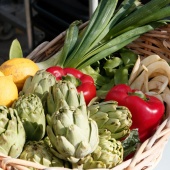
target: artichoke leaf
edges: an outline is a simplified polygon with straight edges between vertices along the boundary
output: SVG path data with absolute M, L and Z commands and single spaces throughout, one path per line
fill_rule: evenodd
M 82 132 L 80 132 L 84 134 L 82 135 L 89 136 L 89 132 L 90 132 L 89 128 L 89 124 L 88 119 L 86 119 L 84 118 L 84 114 L 82 114 L 81 110 L 77 108 L 75 112 L 73 113 L 74 115 L 74 122 L 76 125 L 77 126 L 81 129 Z
M 53 127 L 52 125 L 54 133 L 56 135 L 65 135 L 66 134 L 66 130 L 64 125 L 62 124 L 60 120 L 56 120 L 55 119 L 56 123 L 53 123 Z
M 76 153 L 75 152 L 76 148 L 69 142 L 71 141 L 68 141 L 66 137 L 62 136 L 56 136 L 56 141 L 57 149 L 60 154 L 64 155 L 67 160 L 67 157 L 72 156 Z
M 81 144 L 81 141 L 87 141 L 86 136 L 85 136 L 83 131 L 78 126 L 74 124 L 73 124 L 67 128 L 66 139 L 75 147 L 75 151 L 76 150 L 80 142 Z
M 56 141 L 56 137 L 54 133 L 53 132 L 53 131 L 49 125 L 47 125 L 46 130 L 47 130 L 47 134 L 52 145 L 52 146 L 57 147 Z
M 67 99 L 66 100 L 68 101 L 68 105 L 71 107 L 73 107 L 77 108 L 79 105 L 79 100 L 77 96 L 75 96 L 75 93 L 77 93 L 77 90 L 72 88 L 71 87 L 68 93 Z
M 89 142 L 91 146 L 93 149 L 94 151 L 97 147 L 99 142 L 99 137 L 98 133 L 99 135 L 98 126 L 96 122 L 97 121 L 93 121 L 95 120 L 89 118 L 89 123 L 91 131 L 90 129 L 90 131 Z
M 84 158 L 86 155 L 90 154 L 92 149 L 90 143 L 89 143 L 86 141 L 81 141 L 78 146 L 75 153 L 75 157 L 76 157 L 80 159 L 80 158 Z

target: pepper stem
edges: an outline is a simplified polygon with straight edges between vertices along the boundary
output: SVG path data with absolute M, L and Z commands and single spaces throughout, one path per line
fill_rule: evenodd
M 143 100 L 147 100 L 147 99 L 146 95 L 141 91 L 137 90 L 136 91 L 130 94 L 131 95 L 137 96 L 143 99 Z
M 75 77 L 71 74 L 66 74 L 68 75 L 62 76 L 62 80 L 70 81 L 72 83 L 77 87 L 81 85 L 81 81 L 77 78 Z

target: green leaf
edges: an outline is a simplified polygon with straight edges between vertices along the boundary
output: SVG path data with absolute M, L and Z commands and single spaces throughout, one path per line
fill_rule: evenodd
M 98 89 L 97 90 L 97 96 L 102 99 L 106 99 L 105 98 L 110 89 L 115 85 L 114 80 L 115 79 L 111 79 L 110 82 L 107 83 L 100 87 L 102 88 Z
M 9 59 L 18 58 L 23 58 L 23 50 L 22 52 L 21 46 L 18 40 L 16 39 L 14 40 L 13 41 L 10 48 L 9 55 Z
M 117 67 L 123 64 L 122 59 L 118 57 L 113 57 L 113 58 L 106 60 L 106 61 L 103 67 L 106 69 L 111 68 L 112 68 L 112 69 Z
M 78 25 L 82 24 L 81 21 L 78 20 L 74 21 L 74 22 L 70 24 L 69 28 L 67 29 L 64 43 L 61 54 L 58 61 L 58 65 L 62 66 L 62 68 L 65 61 L 66 60 L 69 53 L 73 50 L 74 46 L 77 41 L 79 32 Z
M 107 77 L 103 76 L 96 71 L 89 65 L 90 66 L 87 66 L 80 70 L 84 73 L 90 75 L 93 79 L 95 83 L 95 85 L 101 87 L 99 86 L 103 86 L 103 85 L 108 83 L 109 81 L 109 79 Z
M 122 145 L 124 149 L 124 160 L 129 154 L 130 156 L 130 154 L 135 152 L 139 143 L 140 143 L 139 134 L 137 129 L 133 129 L 133 131 L 132 129 L 129 135 L 126 139 L 122 141 Z
M 128 65 L 128 67 L 131 66 L 133 67 L 136 62 L 136 61 L 138 57 L 139 56 L 132 51 L 126 48 L 122 48 L 119 52 L 122 60 L 125 66 L 127 67 Z

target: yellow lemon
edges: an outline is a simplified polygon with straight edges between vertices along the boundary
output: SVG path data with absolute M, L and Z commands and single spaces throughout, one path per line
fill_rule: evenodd
M 0 76 L 4 76 L 4 75 L 0 70 Z
M 30 76 L 34 76 L 35 74 L 39 69 L 35 62 L 32 61 L 32 60 L 25 58 L 15 58 L 8 60 L 3 63 L 2 64 L 0 67 L 0 71 L 6 76 L 12 75 L 13 76 L 13 80 L 16 85 L 19 91 L 20 90 L 21 90 L 23 86 L 26 79 Z
M 0 76 L 0 105 L 4 105 L 5 106 L 10 107 L 15 100 L 18 99 L 18 90 L 16 85 L 13 81 L 13 80 L 12 76 Z

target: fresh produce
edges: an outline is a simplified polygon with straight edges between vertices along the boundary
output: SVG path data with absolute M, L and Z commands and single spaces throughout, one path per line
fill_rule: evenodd
M 5 76 L 1 71 L 0 72 L 0 76 Z
M 118 141 L 114 138 L 112 138 L 110 133 L 108 131 L 107 133 L 103 133 L 103 134 L 99 136 L 99 144 L 93 153 L 86 157 L 83 161 L 83 169 L 88 169 L 105 168 L 112 168 L 119 164 L 123 161 L 123 147 L 120 141 Z
M 64 102 L 67 105 L 74 108 L 84 108 L 86 113 L 86 104 L 84 96 L 82 92 L 78 93 L 78 92 L 75 86 L 72 82 L 64 80 L 59 80 L 61 81 L 57 81 L 54 85 L 50 87 L 49 92 L 47 95 L 46 100 L 46 114 L 48 114 L 47 116 L 49 119 L 48 115 L 51 116 L 52 116 L 54 112 L 59 111 L 62 103 Z
M 130 133 L 125 139 L 121 141 L 123 148 L 123 160 L 127 160 L 127 159 L 132 157 L 137 149 L 140 143 L 141 143 L 139 137 L 138 129 L 132 129 L 130 132 Z
M 78 162 L 83 158 L 94 151 L 98 145 L 99 140 L 98 133 L 98 127 L 96 122 L 88 117 L 88 112 L 86 108 L 86 105 L 78 107 L 72 107 L 65 103 L 65 100 L 62 100 L 60 107 L 60 109 L 53 114 L 51 120 L 50 125 L 47 125 L 47 134 L 51 143 L 53 147 L 51 150 L 54 155 L 64 160 L 71 162 L 73 167 L 79 167 L 79 163 Z
M 14 74 L 16 70 L 20 73 L 13 77 L 18 88 L 19 96 L 8 107 L 4 106 L 0 106 L 2 113 L 0 121 L 2 132 L 0 135 L 0 152 L 13 157 L 18 157 L 22 159 L 34 161 L 49 167 L 63 167 L 75 169 L 89 169 L 104 168 L 111 169 L 130 157 L 138 148 L 139 143 L 143 142 L 151 136 L 163 119 L 164 113 L 170 113 L 170 68 L 168 63 L 157 55 L 149 56 L 141 61 L 141 56 L 136 55 L 126 48 L 128 44 L 135 40 L 143 34 L 160 26 L 165 25 L 169 22 L 165 18 L 170 16 L 170 0 L 151 0 L 146 5 L 142 5 L 138 0 L 124 0 L 118 7 L 118 0 L 101 0 L 97 8 L 88 22 L 87 26 L 81 30 L 82 21 L 74 21 L 66 31 L 66 35 L 61 41 L 59 49 L 56 54 L 50 53 L 47 60 L 35 63 L 36 56 L 31 57 L 35 62 L 31 64 L 27 62 L 19 68 L 17 62 L 26 61 L 22 54 L 21 46 L 17 40 L 13 41 L 11 46 L 8 66 L 10 62 L 15 69 L 8 71 Z M 26 74 L 26 78 L 22 82 L 20 88 L 17 81 L 30 66 L 32 68 Z M 27 74 L 34 70 L 34 74 Z M 35 54 L 37 49 L 31 54 Z M 88 98 L 84 95 L 88 93 Z M 7 95 L 7 92 L 2 95 Z
M 31 77 L 27 78 L 22 89 L 19 94 L 20 95 L 26 94 L 33 93 L 37 95 L 41 98 L 44 97 L 45 94 L 49 91 L 49 87 L 55 84 L 56 83 L 56 79 L 53 75 L 48 72 L 44 70 L 38 70 L 35 74 L 34 76 L 29 76 Z
M 164 59 L 160 58 L 160 56 L 156 55 L 150 55 L 142 60 L 139 58 L 134 67 L 130 76 L 129 80 L 129 84 L 131 88 L 134 88 L 140 90 L 149 95 L 150 95 L 154 96 L 158 98 L 165 104 L 166 104 L 166 112 L 165 116 L 168 116 L 170 111 L 170 87 L 169 89 L 170 81 L 170 68 L 168 63 L 169 62 Z
M 23 58 L 23 54 L 20 42 L 19 43 L 18 39 L 14 39 L 12 42 L 11 46 L 10 47 L 9 55 L 9 59 L 18 58 Z
M 58 66 L 54 66 L 46 69 L 46 71 L 47 71 L 54 75 L 57 79 L 58 80 L 68 80 L 72 82 L 76 87 L 78 91 L 78 92 L 82 91 L 84 95 L 86 103 L 87 105 L 95 96 L 96 98 L 96 87 L 95 87 L 93 78 L 89 75 L 85 74 L 78 70 L 74 68 L 62 68 Z
M 135 74 L 131 74 L 134 75 L 130 77 L 129 83 L 132 88 L 136 88 L 140 90 L 149 91 L 149 82 L 148 80 L 153 78 L 157 76 L 163 75 L 167 77 L 168 79 L 168 84 L 170 84 L 170 72 L 169 74 L 170 69 L 169 65 L 165 60 L 161 58 L 157 55 L 151 55 L 144 59 L 140 62 L 140 61 L 136 64 L 139 64 L 135 66 L 134 69 L 136 69 Z M 147 85 L 148 83 L 148 87 Z
M 42 139 L 44 137 L 46 130 L 46 120 L 43 106 L 40 98 L 35 94 L 29 93 L 31 94 L 26 94 L 19 97 L 18 100 L 14 101 L 12 107 L 17 110 L 18 115 L 20 118 L 23 124 L 26 134 L 26 138 L 27 142 L 29 140 L 35 141 L 34 140 L 38 141 Z
M 115 139 L 121 139 L 126 136 L 130 133 L 130 127 L 132 124 L 132 117 L 130 112 L 128 108 L 123 106 L 118 106 L 118 103 L 115 101 L 106 101 L 108 102 L 103 102 L 95 103 L 89 106 L 88 109 L 90 113 L 90 118 L 91 118 L 97 122 L 100 134 L 102 133 L 103 129 L 106 129 L 110 131 L 111 133 L 111 137 Z
M 20 155 L 23 149 L 25 142 L 26 137 L 24 128 L 22 123 L 20 119 L 16 110 L 11 108 L 8 108 L 4 106 L 0 106 L 0 153 L 16 158 Z
M 131 87 L 129 86 L 124 84 L 120 84 L 118 85 L 117 85 L 112 88 L 111 89 L 106 96 L 105 100 L 107 101 L 112 100 L 117 101 L 119 106 L 126 106 L 130 111 L 132 115 L 132 124 L 131 129 L 138 129 L 141 142 L 143 142 L 153 134 L 163 117 L 165 111 L 165 107 L 163 103 L 157 98 L 156 97 L 145 94 L 141 91 L 129 88 Z
M 12 75 L 13 76 L 13 80 L 16 85 L 19 91 L 20 90 L 21 90 L 25 81 L 29 76 L 33 76 L 39 69 L 37 65 L 31 60 L 26 58 L 14 58 L 9 60 L 8 60 L 3 63 L 2 64 L 0 67 L 0 71 L 6 76 Z
M 55 65 L 63 67 L 71 67 L 81 69 L 94 63 L 126 46 L 141 35 L 149 31 L 166 24 L 165 18 L 170 16 L 170 5 L 169 7 L 170 0 L 152 0 L 147 3 L 143 6 L 138 0 L 124 0 L 118 7 L 118 0 L 102 0 L 98 5 L 92 16 L 89 21 L 87 26 L 80 32 L 78 28 L 80 22 L 76 21 L 71 24 L 67 31 L 64 44 L 60 51 L 55 54 L 47 60 L 37 63 L 40 69 L 44 69 Z
M 104 99 L 109 90 L 115 85 L 120 84 L 128 84 L 129 80 L 130 73 L 131 73 L 134 66 L 138 58 L 136 54 L 129 49 L 125 48 L 123 48 L 118 51 L 94 63 L 90 66 L 84 67 L 86 68 L 81 69 L 82 72 L 91 75 L 93 78 L 96 86 L 97 92 L 97 96 L 103 99 Z
M 18 99 L 18 90 L 16 85 L 13 81 L 13 80 L 12 76 L 0 76 L 0 92 L 1 90 L 0 99 L 0 105 L 4 105 L 5 106 L 10 107 L 15 100 Z
M 39 140 L 41 141 L 30 141 L 26 143 L 22 152 L 19 158 L 25 160 L 31 161 L 37 163 L 38 163 L 47 167 L 65 167 L 69 165 L 67 161 L 67 163 L 60 159 L 56 157 L 51 153 L 50 148 L 45 142 L 44 140 Z
M 100 62 L 98 68 L 98 69 L 101 70 L 100 72 L 105 72 L 101 74 L 104 76 L 107 76 L 108 78 L 113 79 L 114 83 L 114 85 L 121 84 L 127 84 L 128 82 L 128 76 L 131 71 L 131 70 L 136 62 L 137 58 L 137 55 L 133 52 L 128 49 L 124 48 L 120 50 L 116 53 L 112 55 L 114 56 L 107 56 L 107 57 L 102 60 L 98 61 Z M 103 70 L 102 70 L 102 66 L 103 66 Z M 105 61 L 103 60 L 105 59 Z

